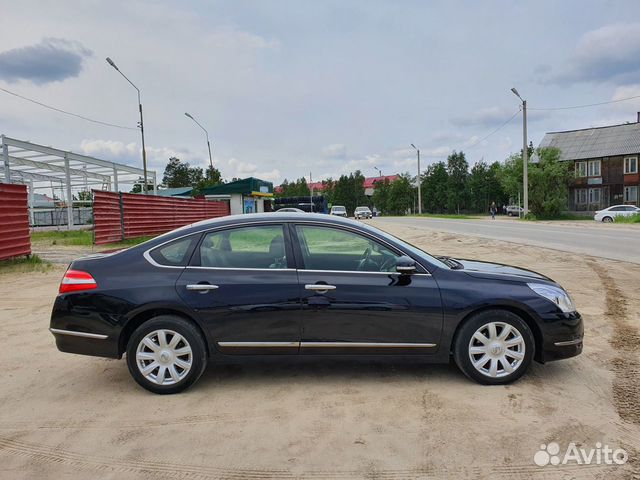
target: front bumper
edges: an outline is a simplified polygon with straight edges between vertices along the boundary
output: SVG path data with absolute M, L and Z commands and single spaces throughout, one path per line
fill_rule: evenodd
M 584 330 L 582 318 L 578 312 L 568 314 L 561 313 L 545 315 L 542 319 L 543 336 L 542 349 L 536 359 L 542 363 L 573 357 L 578 355 L 583 351 Z

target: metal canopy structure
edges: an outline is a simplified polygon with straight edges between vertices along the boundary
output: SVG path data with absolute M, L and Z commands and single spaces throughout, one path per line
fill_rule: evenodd
M 33 209 L 33 195 L 35 190 L 41 188 L 51 188 L 54 183 L 61 188 L 67 204 L 69 226 L 73 224 L 73 192 L 93 188 L 118 192 L 120 185 L 137 183 L 144 174 L 143 169 L 41 145 L 19 140 L 1 135 L 1 152 L 4 168 L 0 170 L 0 178 L 6 183 L 25 183 L 29 185 L 30 203 Z M 152 181 L 154 195 L 157 187 L 155 172 L 149 172 L 149 176 Z

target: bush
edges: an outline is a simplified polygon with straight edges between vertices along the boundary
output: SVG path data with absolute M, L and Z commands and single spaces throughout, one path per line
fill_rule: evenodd
M 635 215 L 627 216 L 617 216 L 614 218 L 614 222 L 617 223 L 640 223 L 640 214 L 633 214 Z

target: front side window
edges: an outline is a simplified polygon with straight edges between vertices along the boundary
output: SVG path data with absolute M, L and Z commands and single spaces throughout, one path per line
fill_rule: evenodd
M 624 190 L 624 201 L 627 202 L 637 202 L 638 200 L 638 186 L 627 186 Z
M 636 157 L 628 157 L 624 159 L 624 174 L 633 174 L 638 173 L 638 158 Z
M 154 249 L 149 254 L 152 259 L 158 264 L 166 266 L 186 266 L 188 263 L 191 256 L 192 248 L 196 242 L 198 235 L 194 235 L 192 236 L 176 240 Z
M 576 177 L 586 177 L 587 175 L 587 162 L 576 162 L 575 167 L 575 171 Z
M 256 226 L 236 228 L 208 233 L 204 238 L 200 247 L 200 263 L 202 267 L 219 268 L 283 269 L 287 267 L 287 260 L 285 248 L 283 225 L 268 226 Z
M 400 255 L 381 244 L 365 236 L 350 231 L 328 227 L 304 225 L 297 225 L 296 229 L 302 252 L 305 269 L 314 270 L 385 272 L 395 272 L 397 260 Z
M 601 189 L 597 188 L 595 189 L 589 189 L 589 203 L 592 204 L 598 204 L 600 203 L 600 199 Z
M 588 162 L 588 176 L 593 177 L 599 177 L 601 174 L 601 161 L 599 160 L 593 160 Z

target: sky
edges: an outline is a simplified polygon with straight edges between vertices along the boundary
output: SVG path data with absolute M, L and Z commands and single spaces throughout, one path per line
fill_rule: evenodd
M 170 155 L 198 166 L 209 164 L 204 132 L 183 114 L 187 111 L 209 130 L 215 163 L 224 178 L 255 176 L 276 183 L 312 174 L 314 182 L 360 169 L 364 175 L 416 172 L 417 164 L 412 142 L 421 149 L 422 169 L 456 151 L 464 151 L 469 163 L 501 161 L 522 147 L 522 123 L 519 100 L 509 90 L 515 86 L 529 105 L 529 138 L 536 146 L 547 132 L 636 121 L 640 99 L 580 109 L 535 110 L 604 102 L 640 95 L 640 3 L 636 1 L 428 1 L 305 1 L 255 0 L 171 2 L 153 1 L 0 1 L 3 11 L 0 32 L 0 87 L 61 109 L 129 129 L 95 124 L 46 109 L 0 91 L 0 134 L 141 167 L 136 91 L 104 60 L 108 55 L 141 90 L 145 119 L 145 136 L 149 165 L 160 177 Z

